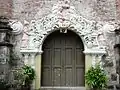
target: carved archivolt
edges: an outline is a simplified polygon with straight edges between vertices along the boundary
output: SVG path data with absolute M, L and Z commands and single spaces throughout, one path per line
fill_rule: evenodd
M 57 3 L 59 4 L 54 5 L 52 9 L 52 13 L 46 16 L 41 19 L 35 20 L 30 20 L 32 21 L 24 25 L 24 33 L 22 41 L 21 50 L 41 50 L 42 44 L 44 41 L 44 40 L 48 35 L 56 30 L 64 29 L 71 30 L 78 34 L 81 38 L 84 44 L 85 50 L 91 49 L 99 49 L 97 38 L 97 34 L 98 35 L 96 32 L 97 30 L 96 26 L 96 22 L 92 21 L 90 21 L 81 16 L 77 14 L 74 7 L 72 6 L 70 6 L 70 4 L 68 0 L 63 0 L 61 1 Z

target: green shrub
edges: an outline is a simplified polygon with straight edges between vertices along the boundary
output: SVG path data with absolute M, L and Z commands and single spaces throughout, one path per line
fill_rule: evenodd
M 101 68 L 99 65 L 95 65 L 95 67 L 90 67 L 86 74 L 85 75 L 86 80 L 85 78 L 86 82 L 86 83 L 88 86 L 89 87 L 92 89 L 100 90 L 105 88 L 107 85 L 107 77 L 104 70 L 102 69 Z
M 25 83 L 27 84 L 28 82 L 28 84 L 32 83 L 32 82 L 35 78 L 35 73 L 34 69 L 30 66 L 24 65 L 22 68 L 24 77 L 25 79 Z
M 32 82 L 35 78 L 35 71 L 31 66 L 25 65 L 21 68 L 17 68 L 17 69 L 13 71 L 14 75 L 14 80 L 15 78 L 14 83 L 15 88 L 17 88 L 19 90 L 19 88 L 28 87 L 30 87 L 30 84 L 32 84 Z

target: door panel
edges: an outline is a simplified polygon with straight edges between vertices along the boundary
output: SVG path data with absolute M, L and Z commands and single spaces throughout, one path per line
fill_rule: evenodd
M 54 51 L 53 61 L 53 65 L 57 66 L 55 65 L 61 65 L 61 48 L 55 48 Z
M 46 86 L 51 86 L 50 82 L 51 84 L 51 74 L 49 66 L 47 69 L 46 67 L 44 68 L 42 73 L 43 73 L 42 77 L 44 80 L 42 82 L 43 85 Z
M 44 64 L 42 65 L 50 65 L 51 63 L 51 54 L 52 54 L 50 49 L 49 48 L 45 48 L 47 49 L 44 49 L 44 57 L 43 55 L 44 59 Z M 50 58 L 49 59 L 49 60 L 46 59 Z
M 44 86 L 64 86 L 69 87 L 80 86 L 84 86 L 84 71 L 85 71 L 84 67 L 85 67 L 83 50 L 84 48 L 81 39 L 74 33 L 70 31 L 69 31 L 65 34 L 58 31 L 55 32 L 48 36 L 43 45 L 43 51 L 44 51 L 42 55 L 42 78 L 41 85 Z
M 85 64 L 83 60 L 81 60 L 85 58 L 84 57 L 82 50 L 80 48 L 76 48 L 75 54 L 76 53 L 75 55 L 76 59 L 76 65 L 84 65 Z
M 71 65 L 72 67 L 72 63 L 73 59 L 72 61 L 73 57 L 73 53 L 72 55 L 73 51 L 72 48 L 65 48 L 65 62 L 64 60 L 66 66 L 67 65 Z
M 56 69 L 56 66 L 53 70 L 53 86 L 60 86 L 61 84 L 61 68 L 57 67 Z
M 84 81 L 84 69 L 80 67 L 77 67 L 76 70 L 76 86 L 84 86 L 84 82 L 80 82 L 83 81 Z
M 68 67 L 66 68 L 65 69 L 65 86 L 73 86 L 73 71 L 71 67 L 70 68 Z

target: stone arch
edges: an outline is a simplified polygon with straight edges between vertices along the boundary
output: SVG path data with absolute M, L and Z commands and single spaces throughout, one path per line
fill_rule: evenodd
M 53 30 L 46 35 L 43 39 L 39 47 L 40 51 L 43 52 L 42 47 L 44 42 L 48 36 L 56 31 L 59 31 L 60 32 L 59 28 L 58 30 Z M 86 46 L 84 42 L 83 43 L 83 38 L 81 38 L 81 37 L 77 32 L 72 30 L 67 30 L 66 34 L 68 31 L 70 31 L 76 34 L 82 41 L 84 49 L 85 49 L 85 45 Z M 60 29 L 62 29 L 61 27 Z
M 52 31 L 43 38 L 43 40 L 39 48 L 40 48 L 41 51 L 44 49 L 42 47 L 43 47 L 43 44 L 47 38 L 51 34 L 54 33 L 55 31 L 57 31 L 57 30 Z M 72 30 L 68 30 L 66 33 L 69 31 L 73 32 L 74 34 L 76 34 L 76 36 L 78 36 L 81 40 L 82 41 L 83 47 L 85 49 L 85 43 L 83 41 L 83 40 L 78 33 Z M 58 31 L 60 31 L 58 30 Z

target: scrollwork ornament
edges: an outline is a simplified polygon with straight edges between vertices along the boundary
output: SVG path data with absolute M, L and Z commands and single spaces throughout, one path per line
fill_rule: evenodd
M 12 29 L 13 34 L 17 35 L 21 33 L 23 29 L 23 26 L 21 22 L 17 20 L 9 20 L 9 24 L 10 26 L 13 30 Z

